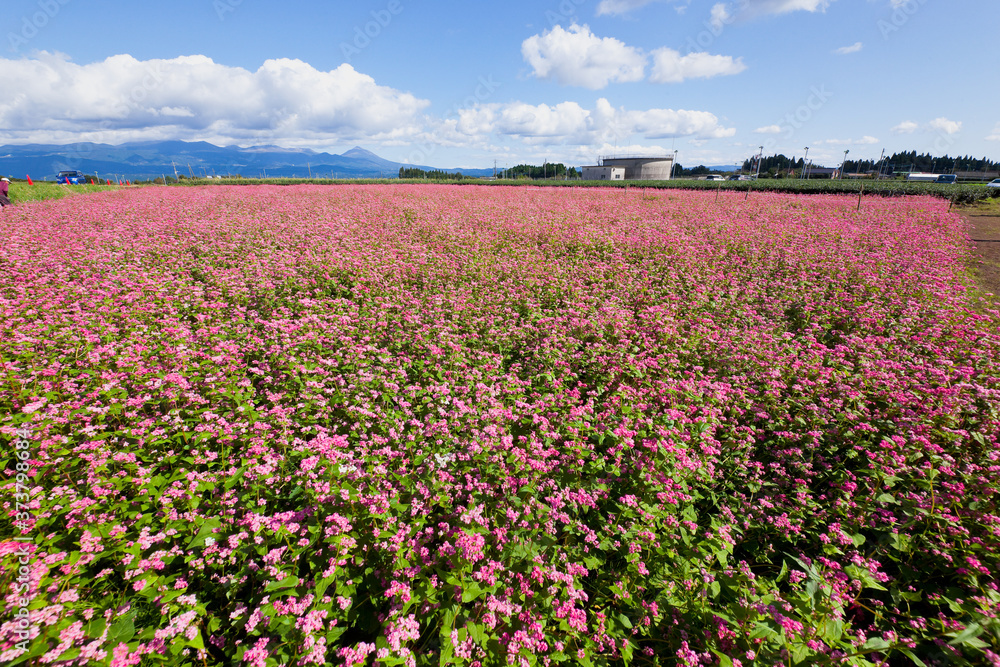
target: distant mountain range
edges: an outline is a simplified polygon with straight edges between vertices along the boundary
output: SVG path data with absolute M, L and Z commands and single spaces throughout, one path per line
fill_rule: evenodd
M 35 144 L 0 146 L 0 175 L 22 177 L 29 175 L 36 180 L 53 180 L 59 171 L 74 170 L 111 178 L 117 175 L 132 180 L 144 180 L 177 174 L 200 177 L 210 175 L 241 175 L 245 177 L 278 177 L 353 178 L 396 177 L 401 166 L 457 172 L 472 176 L 493 175 L 493 169 L 461 169 L 408 165 L 388 160 L 357 146 L 339 155 L 305 149 L 292 149 L 275 146 L 258 146 L 245 148 L 237 146 L 221 147 L 205 142 L 158 141 L 154 142 L 135 142 L 113 145 L 86 142 L 67 145 L 51 145 Z

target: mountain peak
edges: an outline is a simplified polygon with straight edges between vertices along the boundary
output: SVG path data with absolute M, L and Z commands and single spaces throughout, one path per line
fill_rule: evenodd
M 342 154 L 343 157 L 377 159 L 381 159 L 377 155 L 359 146 L 356 146 Z

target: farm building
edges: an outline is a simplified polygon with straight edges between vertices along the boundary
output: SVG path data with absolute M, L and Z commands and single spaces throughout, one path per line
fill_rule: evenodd
M 954 173 L 959 181 L 971 181 L 988 182 L 1000 177 L 1000 172 L 996 171 L 955 171 Z
M 583 180 L 625 180 L 625 169 L 621 167 L 603 166 L 583 166 Z
M 623 171 L 623 180 L 670 180 L 673 166 L 673 156 L 649 157 L 605 157 L 600 159 L 600 165 L 583 167 L 584 179 L 588 179 L 588 173 L 595 174 L 594 180 L 622 180 L 613 178 L 611 174 L 618 170 Z M 608 173 L 605 179 L 601 179 L 600 173 Z M 613 170 L 610 172 L 603 172 L 593 171 L 593 170 Z
M 805 176 L 808 178 L 815 178 L 819 179 L 822 178 L 837 179 L 840 173 L 838 168 L 831 168 L 812 166 L 810 166 L 805 169 Z

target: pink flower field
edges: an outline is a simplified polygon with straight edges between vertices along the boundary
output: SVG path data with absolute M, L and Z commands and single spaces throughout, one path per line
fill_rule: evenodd
M 19 205 L 1 216 L 0 463 L 0 662 L 6 665 L 797 665 L 1000 665 L 1000 502 L 1000 313 L 968 276 L 973 253 L 963 221 L 938 199 L 851 197 L 607 189 L 357 185 L 347 186 L 139 188 Z

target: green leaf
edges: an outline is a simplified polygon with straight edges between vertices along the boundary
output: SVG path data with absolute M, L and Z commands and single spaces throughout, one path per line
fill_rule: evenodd
M 836 619 L 827 619 L 825 625 L 825 638 L 828 643 L 834 643 L 839 641 L 843 634 L 843 621 Z
M 792 649 L 792 662 L 793 664 L 805 662 L 813 652 L 806 644 L 798 643 Z
M 714 654 L 719 658 L 719 667 L 732 667 L 733 665 L 732 659 L 729 656 L 714 649 L 711 649 Z
M 889 648 L 891 644 L 882 638 L 878 637 L 874 637 L 869 639 L 863 646 L 862 649 L 866 651 L 883 651 Z
M 899 652 L 909 658 L 913 663 L 919 667 L 927 667 L 927 665 L 916 656 L 910 649 L 902 648 L 898 648 Z
M 469 636 L 480 646 L 485 646 L 487 640 L 486 638 L 485 625 L 474 623 L 469 623 L 466 627 Z
M 820 589 L 820 585 L 817 580 L 811 579 L 806 585 L 806 592 L 811 600 L 815 601 L 817 594 Z
M 212 536 L 215 530 L 221 526 L 221 520 L 217 518 L 213 518 L 204 522 L 196 535 L 187 545 L 188 550 L 199 547 L 204 547 L 205 539 Z
M 188 646 L 198 649 L 204 649 L 205 647 L 201 633 L 200 629 L 196 635 L 194 639 L 192 639 L 187 642 Z
M 756 639 L 761 638 L 768 639 L 776 637 L 780 634 L 767 624 L 758 622 L 756 623 L 753 631 L 750 636 L 751 639 Z
M 280 581 L 272 581 L 265 586 L 265 591 L 270 591 L 287 589 L 296 587 L 299 583 L 299 578 L 294 575 L 289 575 L 289 576 Z
M 621 654 L 623 661 L 626 665 L 631 664 L 634 650 L 634 646 L 631 642 L 626 640 L 625 644 L 621 650 Z
M 25 664 L 31 665 L 35 664 L 32 659 L 40 656 L 49 651 L 50 647 L 46 641 L 35 641 L 28 652 L 15 659 L 10 665 Z
M 954 646 L 961 644 L 971 643 L 969 640 L 976 638 L 984 632 L 984 628 L 977 623 L 972 623 L 965 628 L 965 630 L 960 633 L 953 639 L 948 644 Z
M 627 629 L 632 629 L 633 625 L 630 619 L 623 613 L 618 614 L 618 619 L 622 626 L 623 626 Z
M 468 582 L 463 589 L 462 598 L 463 603 L 466 603 L 476 599 L 482 595 L 483 591 L 477 582 Z
M 96 639 L 101 637 L 107 628 L 107 622 L 102 616 L 94 619 L 88 624 L 86 632 L 87 636 Z
M 223 487 L 227 490 L 231 489 L 234 486 L 241 481 L 248 466 L 243 466 L 238 469 L 236 473 L 227 479 Z
M 866 568 L 862 568 L 854 565 L 849 565 L 844 568 L 844 570 L 851 578 L 862 582 L 865 587 L 881 590 L 887 590 L 880 583 L 876 581 L 870 572 Z
M 325 636 L 327 640 L 328 645 L 332 645 L 347 631 L 348 627 L 346 626 L 342 626 L 340 627 L 336 627 L 328 631 Z
M 318 599 L 322 599 L 327 589 L 336 579 L 336 575 L 332 575 L 321 580 L 315 585 L 314 596 Z
M 898 551 L 907 552 L 911 551 L 911 544 L 912 538 L 908 535 L 897 533 L 893 533 L 890 538 L 891 543 L 894 549 Z
M 127 643 L 135 635 L 134 618 L 137 612 L 132 611 L 115 621 L 109 630 L 107 644 L 111 646 L 115 646 L 119 643 Z

